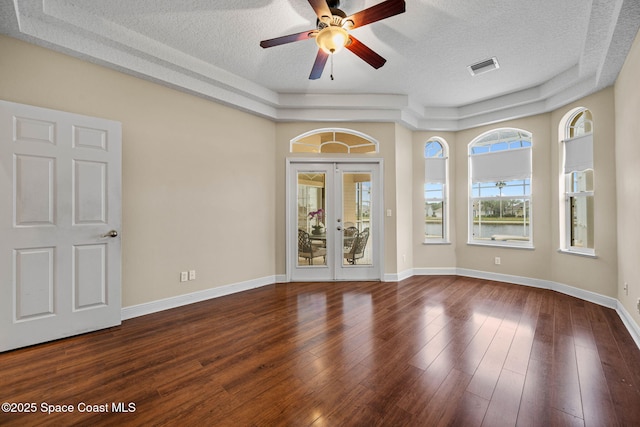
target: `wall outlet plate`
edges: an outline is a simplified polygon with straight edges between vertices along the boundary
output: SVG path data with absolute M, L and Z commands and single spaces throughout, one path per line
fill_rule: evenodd
M 180 273 L 180 281 L 183 282 L 187 281 L 188 279 L 188 272 L 186 271 L 184 271 Z

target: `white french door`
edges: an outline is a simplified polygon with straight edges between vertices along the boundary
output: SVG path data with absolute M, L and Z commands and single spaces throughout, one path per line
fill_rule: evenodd
M 0 352 L 116 325 L 121 323 L 121 244 L 119 235 L 121 224 L 121 126 L 118 122 L 8 102 L 0 102 Z
M 287 268 L 288 278 L 293 281 L 338 280 L 381 280 L 382 226 L 382 189 L 380 171 L 380 161 L 359 163 L 330 161 L 313 163 L 292 161 L 288 166 L 287 214 L 287 249 L 288 257 Z

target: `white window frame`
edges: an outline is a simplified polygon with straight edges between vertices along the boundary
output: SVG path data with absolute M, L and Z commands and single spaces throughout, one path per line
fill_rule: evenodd
M 425 244 L 449 244 L 449 222 L 450 212 L 449 205 L 449 149 L 448 145 L 444 139 L 440 137 L 433 137 L 426 141 L 423 150 L 425 161 L 425 176 L 423 188 L 425 207 L 423 214 L 426 219 L 426 206 L 427 202 L 442 202 L 442 219 L 443 223 L 442 228 L 443 236 L 440 238 L 427 238 L 425 231 L 423 242 Z M 429 159 L 441 159 L 444 164 L 444 171 L 442 195 L 442 199 L 438 198 L 426 198 L 426 184 L 433 181 L 428 181 L 427 175 L 429 174 L 428 167 Z M 436 143 L 440 145 L 442 150 L 442 155 L 437 157 L 427 157 L 426 149 L 429 143 Z M 426 223 L 423 225 L 426 227 Z
M 531 132 L 515 128 L 497 128 L 486 132 L 473 139 L 468 145 L 468 237 L 467 244 L 472 245 L 509 247 L 513 248 L 534 249 L 533 199 L 533 169 L 531 164 L 533 155 L 533 136 Z M 529 172 L 528 177 L 521 179 L 524 181 L 528 179 L 529 195 L 482 196 L 474 197 L 473 191 L 474 187 L 473 156 L 491 155 L 495 153 L 501 153 L 496 158 L 510 152 L 515 152 L 519 162 L 526 161 Z M 496 235 L 497 239 L 482 239 L 474 237 L 474 202 L 486 200 L 512 200 L 514 199 L 523 200 L 529 205 L 528 214 L 528 240 L 519 240 L 515 235 L 510 239 L 506 236 Z M 484 146 L 496 146 L 506 143 L 516 143 L 523 138 L 510 139 L 507 135 L 514 133 L 528 137 L 529 146 L 518 148 L 512 147 L 508 149 L 493 151 L 490 147 L 487 153 L 473 153 L 473 148 L 480 143 Z M 525 225 L 527 219 L 525 215 L 523 221 Z M 510 182 L 520 178 L 511 178 Z M 526 215 L 527 208 L 523 208 Z
M 588 248 L 572 245 L 572 210 L 571 203 L 572 199 L 580 198 L 587 200 L 590 196 L 595 204 L 595 195 L 593 189 L 586 191 L 572 191 L 572 185 L 573 173 L 591 171 L 595 182 L 595 171 L 593 165 L 593 120 L 588 118 L 592 113 L 587 108 L 579 107 L 568 112 L 560 124 L 560 131 L 561 135 L 560 146 L 562 162 L 560 166 L 559 192 L 565 200 L 560 209 L 560 223 L 561 227 L 560 240 L 560 252 L 593 257 L 596 256 L 596 243 L 594 237 L 593 248 Z M 582 170 L 576 170 L 566 171 L 567 153 L 567 142 L 580 143 L 579 139 L 591 135 L 590 139 L 585 140 L 591 151 L 589 158 L 586 163 L 592 162 Z M 582 125 L 578 127 L 571 124 L 582 114 Z M 591 230 L 589 234 L 593 236 L 595 230 Z M 592 227 L 595 221 L 591 218 Z

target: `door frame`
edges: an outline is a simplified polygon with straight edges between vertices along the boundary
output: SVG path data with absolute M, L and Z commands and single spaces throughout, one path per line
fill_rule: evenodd
M 374 214 L 379 218 L 378 225 L 378 238 L 373 239 L 373 244 L 378 254 L 377 278 L 368 280 L 378 280 L 382 281 L 384 274 L 385 255 L 384 250 L 385 245 L 384 212 L 384 162 L 382 158 L 348 158 L 344 157 L 336 158 L 324 157 L 320 158 L 300 157 L 287 157 L 285 176 L 286 181 L 285 192 L 285 245 L 286 267 L 286 281 L 291 283 L 294 266 L 293 261 L 294 255 L 297 251 L 297 245 L 292 244 L 294 236 L 292 232 L 291 221 L 298 220 L 291 217 L 292 207 L 292 203 L 298 203 L 290 197 L 291 193 L 292 165 L 297 164 L 375 164 L 378 168 L 378 175 L 379 197 L 377 205 L 373 209 Z

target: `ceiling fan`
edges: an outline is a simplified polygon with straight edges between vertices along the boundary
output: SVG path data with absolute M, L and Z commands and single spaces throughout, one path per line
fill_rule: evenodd
M 330 54 L 334 54 L 345 47 L 376 69 L 381 67 L 386 63 L 385 59 L 351 35 L 348 31 L 405 12 L 405 0 L 388 0 L 348 16 L 339 8 L 340 0 L 308 0 L 317 15 L 317 28 L 310 30 L 262 41 L 260 43 L 260 47 L 267 48 L 307 39 L 314 37 L 319 48 L 309 78 L 313 80 L 320 78 Z

